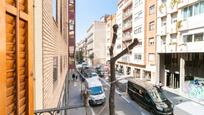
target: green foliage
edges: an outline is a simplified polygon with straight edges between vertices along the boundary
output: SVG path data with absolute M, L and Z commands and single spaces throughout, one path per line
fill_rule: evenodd
M 92 60 L 94 58 L 94 54 L 93 53 L 89 55 L 89 58 Z
M 84 59 L 83 54 L 83 52 L 81 51 L 77 51 L 76 54 L 75 59 L 76 57 L 77 62 L 79 62 L 83 60 Z
M 173 8 L 181 2 L 180 0 L 171 0 L 171 8 Z
M 177 32 L 182 26 L 182 20 L 178 21 L 177 20 L 176 27 Z
M 163 12 L 163 8 L 167 7 L 166 6 L 165 2 L 164 4 L 163 2 L 159 7 L 159 11 L 162 12 Z

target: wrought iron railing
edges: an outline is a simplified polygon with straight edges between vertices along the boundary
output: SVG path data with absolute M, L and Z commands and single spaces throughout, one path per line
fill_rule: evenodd
M 62 115 L 60 114 L 65 115 L 68 113 L 68 110 L 73 109 L 84 107 L 84 105 L 79 105 L 81 106 L 77 106 L 69 107 L 71 106 L 66 107 L 62 107 L 52 108 L 46 109 L 36 110 L 34 114 L 36 115 L 40 115 L 44 114 L 48 115 L 46 114 L 53 115 L 58 115 L 58 114 Z

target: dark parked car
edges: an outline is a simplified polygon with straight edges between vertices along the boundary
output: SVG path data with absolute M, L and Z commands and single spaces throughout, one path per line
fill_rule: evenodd
M 100 67 L 96 67 L 96 71 L 97 73 L 100 77 L 104 77 L 104 70 L 102 66 L 98 66 Z
M 143 107 L 150 111 L 153 115 L 172 115 L 173 113 L 173 106 L 172 104 L 166 97 L 163 93 L 163 91 L 157 87 L 145 82 L 146 81 L 136 80 L 128 80 L 128 93 L 130 97 Z

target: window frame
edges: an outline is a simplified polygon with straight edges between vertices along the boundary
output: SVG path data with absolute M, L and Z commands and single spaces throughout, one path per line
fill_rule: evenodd
M 155 4 L 152 4 L 149 8 L 149 15 L 155 14 Z

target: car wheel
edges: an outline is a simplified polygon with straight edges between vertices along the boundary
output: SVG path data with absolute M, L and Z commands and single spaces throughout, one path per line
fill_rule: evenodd
M 155 113 L 153 109 L 151 109 L 151 115 L 155 115 Z

